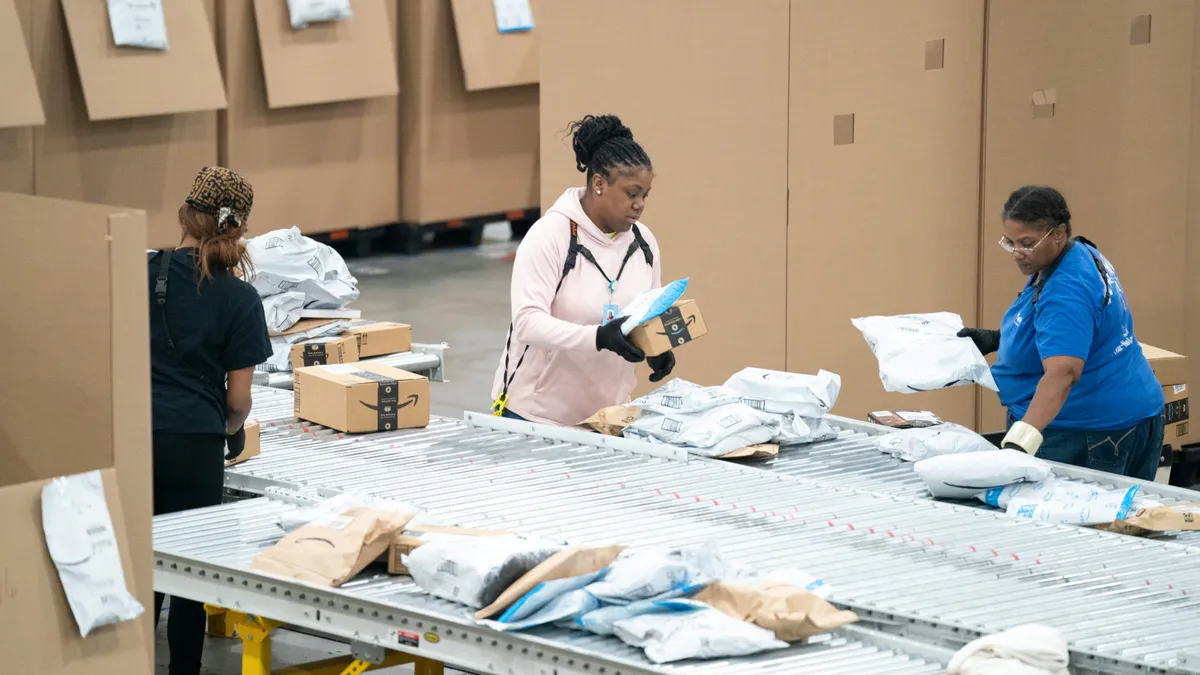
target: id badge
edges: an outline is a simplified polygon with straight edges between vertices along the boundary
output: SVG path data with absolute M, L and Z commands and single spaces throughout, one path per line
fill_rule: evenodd
M 603 312 L 602 325 L 606 325 L 620 316 L 620 311 L 617 305 L 612 303 L 608 303 L 603 306 Z

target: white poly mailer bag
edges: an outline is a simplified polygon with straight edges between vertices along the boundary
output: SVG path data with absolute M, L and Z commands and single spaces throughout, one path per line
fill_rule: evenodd
M 878 437 L 875 441 L 876 448 L 882 452 L 890 454 L 902 460 L 912 462 L 943 455 L 973 452 L 993 451 L 997 448 L 981 435 L 965 427 L 952 423 L 947 423 L 935 426 L 900 430 Z
M 169 46 L 164 15 L 163 0 L 108 0 L 109 22 L 115 45 L 119 47 L 132 47 L 155 50 L 167 50 Z
M 841 378 L 837 374 L 822 370 L 816 375 L 810 375 L 754 368 L 746 368 L 733 375 L 724 386 L 740 395 L 745 403 L 756 409 L 769 413 L 784 414 L 789 413 L 808 418 L 820 418 L 832 409 L 840 392 Z
M 560 544 L 510 535 L 491 537 L 448 536 L 431 539 L 404 557 L 404 562 L 415 583 L 429 594 L 479 609 L 490 605 L 510 586 L 522 576 L 563 548 Z
M 348 330 L 350 324 L 346 322 L 331 322 L 303 332 L 271 337 L 270 342 L 272 349 L 272 355 L 263 363 L 256 366 L 255 371 L 271 373 L 292 371 L 291 354 L 291 348 L 296 343 L 309 340 L 337 336 Z
M 320 519 L 339 515 L 352 508 L 361 507 L 383 512 L 408 515 L 414 518 L 422 513 L 420 508 L 408 503 L 379 498 L 358 490 L 339 494 L 323 500 L 316 504 L 286 511 L 279 516 L 278 525 L 284 532 L 289 533 Z
M 1050 478 L 1052 471 L 1047 462 L 1022 452 L 1011 450 L 991 450 L 987 451 L 942 455 L 915 462 L 914 469 L 926 484 L 933 497 L 942 498 L 971 499 L 994 488 L 1022 482 L 1040 482 Z
M 648 614 L 660 614 L 693 611 L 710 607 L 702 603 L 689 599 L 704 589 L 705 585 L 695 585 L 687 588 L 667 592 L 658 597 L 646 600 L 642 600 L 623 605 L 608 605 L 589 612 L 573 620 L 560 623 L 561 626 L 584 631 L 603 636 L 611 636 L 615 634 L 615 626 L 617 622 Z
M 675 303 L 685 292 L 688 282 L 687 278 L 674 281 L 660 288 L 646 291 L 636 296 L 627 307 L 623 308 L 621 315 L 628 318 L 621 327 L 622 333 L 627 336 L 635 328 L 661 315 Z
M 840 433 L 835 429 L 824 419 L 809 419 L 791 414 L 782 414 L 777 416 L 780 422 L 780 428 L 776 435 L 770 442 L 782 445 L 797 445 L 837 439 Z
M 322 309 L 342 309 L 359 297 L 356 280 L 340 255 L 332 248 L 303 235 L 297 227 L 272 231 L 247 241 L 247 249 L 253 264 L 253 272 L 249 280 L 262 298 L 288 292 L 299 292 L 305 295 L 305 308 Z
M 287 0 L 291 27 L 296 30 L 307 28 L 310 23 L 315 23 L 348 19 L 352 18 L 351 0 Z
M 116 536 L 105 498 L 102 476 L 98 470 L 87 473 L 58 478 L 45 485 L 42 491 L 42 520 L 48 551 L 55 565 L 69 604 L 82 636 L 86 638 L 96 628 L 136 619 L 145 610 L 128 590 Z
M 892 316 L 875 316 L 853 319 L 852 323 L 860 330 L 879 363 L 881 380 L 887 392 L 916 393 L 972 384 L 978 384 L 994 391 L 998 390 L 986 360 L 970 338 L 957 338 L 957 333 L 964 327 L 960 315 L 944 312 L 939 313 Z
M 947 675 L 1071 675 L 1068 667 L 1070 660 L 1069 644 L 1061 631 L 1044 625 L 1026 624 L 1003 632 L 982 637 L 969 643 L 955 654 L 948 665 Z
M 1139 486 L 1113 490 L 1105 490 L 1083 484 L 1059 480 L 1048 480 L 1043 482 L 1027 485 L 1014 486 L 997 491 L 990 490 L 979 498 L 996 507 L 1003 502 L 1007 514 L 1013 518 L 1060 524 L 1087 525 L 1109 524 L 1125 518 L 1132 512 L 1135 499 L 1139 492 Z
M 713 608 L 700 608 L 690 611 L 644 614 L 614 623 L 614 634 L 626 644 L 644 649 L 646 657 L 654 663 L 668 663 L 689 659 L 708 659 L 747 656 L 765 651 L 787 648 L 787 643 L 777 639 L 773 632 L 729 616 Z
M 307 298 L 303 293 L 293 291 L 262 298 L 262 303 L 269 331 L 281 333 L 290 329 L 299 321 L 301 311 L 304 307 Z
M 629 405 L 643 411 L 666 415 L 699 413 L 723 405 L 738 402 L 740 397 L 734 392 L 724 387 L 704 387 L 682 379 L 674 379 L 648 394 L 633 401 Z
M 755 410 L 739 402 L 728 404 L 693 414 L 674 414 L 670 415 L 644 414 L 625 428 L 622 433 L 629 438 L 650 437 L 668 444 L 693 447 L 699 449 L 713 449 L 732 437 L 737 436 L 744 444 L 726 451 L 767 442 L 777 434 L 780 424 L 778 418 Z

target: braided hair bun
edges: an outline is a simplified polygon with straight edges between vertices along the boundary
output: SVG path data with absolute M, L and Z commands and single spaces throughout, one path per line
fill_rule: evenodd
M 610 179 L 610 170 L 618 167 L 652 169 L 648 155 L 634 139 L 632 131 L 615 115 L 588 115 L 570 124 L 567 131 L 573 135 L 572 145 L 575 153 L 577 170 L 587 173 L 589 182 L 594 174 L 600 174 Z

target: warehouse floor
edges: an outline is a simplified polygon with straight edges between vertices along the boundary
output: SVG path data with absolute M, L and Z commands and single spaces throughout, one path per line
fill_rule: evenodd
M 503 224 L 487 228 L 484 245 L 478 249 L 429 252 L 417 257 L 385 256 L 346 261 L 357 278 L 362 295 L 353 306 L 362 310 L 364 318 L 401 321 L 413 325 L 415 343 L 449 343 L 446 372 L 450 382 L 434 385 L 432 393 L 432 413 L 459 418 L 466 409 L 487 410 L 493 378 L 509 324 L 509 283 L 514 245 L 508 242 L 508 226 Z M 274 667 L 279 668 L 331 658 L 349 652 L 344 644 L 280 630 L 274 639 Z M 240 675 L 241 641 L 210 639 L 206 647 L 204 675 Z M 166 620 L 158 627 L 155 675 L 166 675 L 169 656 L 166 641 Z M 389 675 L 412 673 L 411 666 L 373 672 Z

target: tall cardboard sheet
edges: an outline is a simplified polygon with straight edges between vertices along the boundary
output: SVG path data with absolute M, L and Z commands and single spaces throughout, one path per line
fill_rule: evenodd
M 532 31 L 502 33 L 498 30 L 493 0 L 451 0 L 458 47 L 468 91 L 539 83 L 539 31 L 536 26 L 539 15 L 539 6 L 531 1 L 536 27 Z
M 454 34 L 454 21 L 450 0 L 406 0 L 399 5 L 399 40 L 401 75 L 400 174 L 402 221 L 421 224 L 524 210 L 538 205 L 538 149 L 539 99 L 536 85 L 468 92 Z
M 1191 355 L 1188 361 L 1188 381 L 1200 387 L 1200 121 L 1194 113 L 1200 110 L 1200 10 L 1194 18 L 1194 41 L 1192 75 L 1192 113 L 1189 119 L 1192 123 L 1190 148 L 1189 197 L 1189 205 L 1184 286 L 1184 297 L 1185 333 L 1184 354 Z
M 254 9 L 269 107 L 273 109 L 311 104 L 395 96 L 399 90 L 393 38 L 386 0 L 358 0 L 352 4 L 353 18 L 339 21 L 314 23 L 300 30 L 291 28 L 287 3 L 276 0 L 254 0 Z
M 148 247 L 177 245 L 180 240 L 177 213 L 199 168 L 217 163 L 217 115 L 214 111 L 99 121 L 90 121 L 74 60 L 62 4 L 57 1 L 31 2 L 31 41 L 34 68 L 47 116 L 46 124 L 34 130 L 33 161 L 37 195 L 101 204 L 118 204 L 145 210 L 149 221 Z M 205 0 L 202 6 L 211 17 L 214 1 Z M 201 25 L 210 26 L 206 17 Z
M 89 116 L 92 121 L 222 109 L 227 105 L 208 16 L 205 9 L 206 0 L 170 0 L 162 3 L 169 42 L 169 50 L 158 51 L 114 46 L 106 3 L 93 0 L 46 0 L 45 4 L 62 5 L 71 37 L 71 46 L 82 83 Z
M 119 533 L 128 536 L 125 561 L 133 576 L 130 586 L 144 606 L 152 607 L 151 548 L 151 477 L 148 324 L 145 255 L 145 214 L 140 211 L 19 195 L 0 193 L 0 222 L 12 260 L 0 268 L 0 283 L 10 290 L 0 328 L 11 347 L 0 354 L 0 406 L 6 413 L 0 417 L 0 505 L 10 510 L 1 521 L 29 521 L 25 509 L 15 518 L 6 498 L 52 477 L 97 469 L 115 472 L 121 479 L 121 490 L 107 492 Z M 81 643 L 62 624 L 63 599 L 50 602 L 39 586 L 25 586 L 32 606 L 57 608 L 23 613 L 20 621 L 6 623 L 0 654 L 7 664 L 19 662 L 39 673 L 151 672 L 150 613 L 132 625 L 142 641 L 125 636 L 127 629 Z M 15 652 L 7 638 L 23 634 L 37 647 L 32 665 L 26 652 Z M 13 507 L 34 510 L 37 502 L 21 496 Z M 37 567 L 8 566 L 11 584 L 13 572 L 33 573 Z M 140 650 L 140 666 L 126 654 L 131 649 Z M 32 549 L 18 542 L 15 548 L 26 557 Z M 5 536 L 5 550 L 13 550 L 13 540 Z M 111 669 L 115 663 L 124 663 L 129 670 Z M 47 273 L 68 268 L 71 274 Z M 10 608 L 0 602 L 0 616 Z
M 0 128 L 5 128 L 40 125 L 46 122 L 33 73 L 27 45 L 27 33 L 13 0 L 0 0 L 0 88 Z
M 789 0 L 760 0 L 755 2 L 674 0 L 614 0 L 601 13 L 585 3 L 543 2 L 538 18 L 542 43 L 542 203 L 547 209 L 566 188 L 583 184 L 565 128 L 585 114 L 618 113 L 650 155 L 657 176 L 643 218 L 660 243 L 665 279 L 690 277 L 688 295 L 699 302 L 710 330 L 706 337 L 680 351 L 675 375 L 704 384 L 719 384 L 746 365 L 782 369 L 785 365 L 785 334 L 787 247 L 788 98 Z M 613 92 L 630 91 L 630 72 L 597 55 L 637 53 L 632 95 L 614 97 Z M 636 16 L 637 30 L 628 30 L 630 16 Z
M 844 384 L 835 412 L 864 420 L 871 410 L 908 408 L 936 410 L 943 418 L 974 425 L 975 393 L 967 388 L 910 396 L 885 394 L 879 379 L 878 362 L 850 321 L 853 317 L 937 311 L 955 311 L 971 324 L 976 314 L 981 100 L 984 26 L 984 0 L 912 0 L 898 4 L 889 0 L 792 0 L 787 319 L 788 371 L 813 373 L 820 367 L 841 374 Z M 927 50 L 937 50 L 939 58 L 927 59 Z
M 34 191 L 33 141 L 33 132 L 31 127 L 0 127 L 0 191 L 30 194 Z M 28 46 L 32 37 L 31 24 L 32 0 L 15 0 L 15 6 L 20 24 L 23 43 Z
M 1049 184 L 1061 190 L 1069 201 L 1075 233 L 1092 239 L 1116 267 L 1135 319 L 1135 332 L 1142 341 L 1175 351 L 1183 351 L 1187 247 L 1179 244 L 1187 236 L 1189 147 L 1192 119 L 1191 99 L 1195 4 L 1160 0 L 1125 0 L 1097 3 L 1081 0 L 992 0 L 989 4 L 982 249 L 982 325 L 994 328 L 1026 280 L 996 243 L 1002 234 L 1001 209 L 1011 190 L 1026 184 Z M 983 428 L 988 431 L 1003 429 L 1003 413 L 994 394 L 983 394 Z M 1139 45 L 1131 28 L 1138 17 L 1151 15 L 1150 43 Z M 1052 92 L 1055 102 L 1051 109 L 1035 105 L 1034 92 Z
M 399 210 L 399 127 L 397 98 L 389 97 L 273 109 L 269 107 L 254 7 L 250 2 L 222 2 L 219 20 L 219 41 L 230 101 L 229 108 L 220 115 L 220 162 L 238 170 L 250 180 L 255 190 L 255 204 L 249 222 L 252 233 L 297 225 L 307 234 L 396 222 Z

